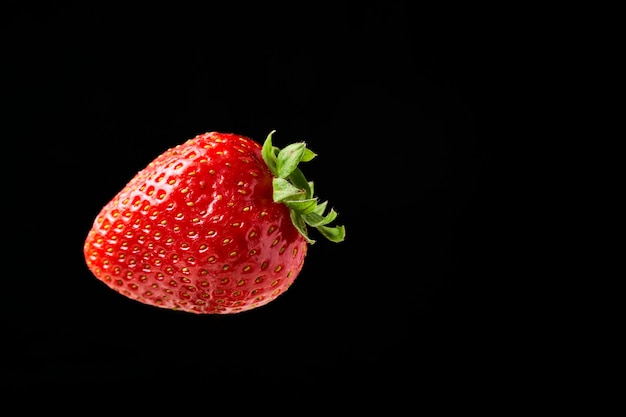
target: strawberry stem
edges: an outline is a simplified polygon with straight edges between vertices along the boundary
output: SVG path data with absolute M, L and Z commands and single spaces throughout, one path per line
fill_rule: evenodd
M 308 243 L 312 244 L 316 242 L 308 236 L 308 227 L 314 227 L 324 238 L 336 243 L 345 240 L 345 229 L 344 225 L 336 226 L 329 226 L 336 219 L 337 214 L 332 208 L 326 213 L 327 201 L 318 204 L 318 200 L 313 194 L 313 182 L 308 182 L 299 167 L 300 162 L 307 162 L 318 156 L 308 148 L 304 142 L 293 143 L 281 149 L 272 144 L 272 137 L 276 130 L 272 130 L 266 138 L 262 148 L 262 156 L 274 176 L 273 181 L 273 200 L 278 203 L 282 203 L 289 207 L 292 221 L 297 230 L 304 236 Z

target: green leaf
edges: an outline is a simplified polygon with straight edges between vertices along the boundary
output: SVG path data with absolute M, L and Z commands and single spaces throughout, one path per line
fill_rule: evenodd
M 273 200 L 276 202 L 281 202 L 287 199 L 292 198 L 296 196 L 300 196 L 304 197 L 306 192 L 294 186 L 288 181 L 284 179 L 280 178 L 275 178 L 272 180 L 273 188 Z
M 301 161 L 304 162 L 308 162 L 315 158 L 317 155 L 309 149 L 307 148 L 306 147 Z
M 312 189 L 312 183 L 308 182 L 300 169 L 296 167 L 288 178 L 293 184 L 295 186 L 305 191 L 305 198 L 313 198 Z
M 304 213 L 302 216 L 307 224 L 313 227 L 317 227 L 324 224 L 324 217 L 314 212 L 307 212 L 309 213 Z
M 315 211 L 303 213 L 304 220 L 305 218 L 306 223 L 313 227 L 317 227 L 329 224 L 336 219 L 337 215 L 336 211 L 332 210 L 325 216 L 321 215 Z
M 268 166 L 271 172 L 276 176 L 277 176 L 276 162 L 277 158 L 276 157 L 275 150 L 272 143 L 272 137 L 276 130 L 272 130 L 266 138 L 262 147 L 262 156 L 264 160 Z
M 307 241 L 310 244 L 314 244 L 315 240 L 312 239 L 308 236 L 306 224 L 302 217 L 297 214 L 294 210 L 290 210 L 290 215 L 293 223 L 296 228 L 300 233 Z
M 327 201 L 323 201 L 325 202 L 318 204 L 316 209 L 315 212 L 321 216 L 323 216 L 325 210 L 328 202 Z
M 291 144 L 278 152 L 276 166 L 277 173 L 279 178 L 286 178 L 291 175 L 301 161 L 306 149 L 305 143 L 302 142 Z
M 262 147 L 261 153 L 263 158 L 274 177 L 272 181 L 273 189 L 273 200 L 277 203 L 282 203 L 288 206 L 292 223 L 310 245 L 316 242 L 308 236 L 308 226 L 315 228 L 321 235 L 332 242 L 342 242 L 345 238 L 345 226 L 329 226 L 337 217 L 337 213 L 332 209 L 325 213 L 328 204 L 327 200 L 318 204 L 318 199 L 314 197 L 314 183 L 307 180 L 299 167 L 300 162 L 307 162 L 313 160 L 317 155 L 306 147 L 304 142 L 293 143 L 282 149 L 273 145 L 272 137 L 276 130 L 272 130 L 268 135 Z
M 284 202 L 289 208 L 295 210 L 298 214 L 303 215 L 307 215 L 305 214 L 311 213 L 315 210 L 317 201 L 316 199 L 306 199 L 304 200 L 289 200 Z M 306 222 L 306 218 L 302 218 L 305 220 Z
M 329 240 L 333 242 L 338 243 L 345 239 L 345 226 L 326 227 L 328 226 L 321 226 L 317 228 L 320 233 Z

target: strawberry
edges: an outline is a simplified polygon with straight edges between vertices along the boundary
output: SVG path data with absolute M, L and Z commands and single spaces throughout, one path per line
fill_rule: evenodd
M 222 314 L 243 312 L 265 305 L 275 299 L 290 287 L 302 269 L 309 245 L 316 242 L 308 236 L 308 227 L 315 228 L 324 237 L 333 242 L 342 242 L 345 236 L 345 226 L 330 226 L 338 214 L 332 209 L 326 210 L 327 202 L 320 203 L 313 195 L 313 183 L 306 180 L 298 165 L 317 156 L 302 142 L 291 144 L 281 150 L 272 144 L 272 130 L 262 146 L 250 138 L 230 133 L 210 132 L 199 135 L 162 153 L 137 174 L 98 214 L 84 242 L 84 254 L 87 266 L 97 279 L 127 297 L 148 305 L 199 314 Z

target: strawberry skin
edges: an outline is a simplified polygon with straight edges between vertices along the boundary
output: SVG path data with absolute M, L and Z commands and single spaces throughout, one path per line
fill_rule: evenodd
M 269 303 L 290 287 L 302 269 L 310 241 L 294 223 L 289 205 L 274 201 L 273 172 L 262 156 L 262 146 L 250 138 L 230 133 L 209 132 L 197 136 L 163 153 L 137 174 L 98 214 L 84 244 L 84 255 L 88 267 L 97 278 L 111 288 L 127 297 L 152 306 L 200 314 L 220 314 L 246 311 Z M 300 212 L 307 216 L 311 209 L 305 209 Z

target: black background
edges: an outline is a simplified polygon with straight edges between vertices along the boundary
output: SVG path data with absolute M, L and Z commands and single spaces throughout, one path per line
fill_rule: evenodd
M 505 50 L 515 47 L 506 36 L 507 14 L 496 23 L 482 10 L 463 8 L 440 10 L 398 1 L 278 3 L 236 1 L 223 4 L 152 4 L 142 7 L 106 2 L 9 3 L 3 18 L 5 170 L 4 222 L 15 232 L 3 235 L 10 254 L 5 253 L 1 326 L 4 350 L 0 383 L 8 388 L 33 392 L 52 385 L 97 395 L 143 391 L 158 392 L 192 386 L 221 397 L 242 391 L 284 398 L 308 398 L 310 392 L 341 402 L 409 403 L 434 394 L 446 397 L 479 385 L 486 391 L 507 391 L 500 383 L 514 364 L 508 357 L 507 322 L 499 308 L 508 300 L 491 278 L 508 270 L 498 270 L 501 247 L 501 183 L 495 170 L 496 134 L 502 135 L 500 97 L 510 92 L 515 81 L 503 76 Z M 302 139 L 320 156 L 302 168 L 321 199 L 329 199 L 348 233 L 340 245 L 320 240 L 311 249 L 303 271 L 289 291 L 267 307 L 234 316 L 196 316 L 157 309 L 127 300 L 98 282 L 85 267 L 82 244 L 97 212 L 135 173 L 164 150 L 204 131 L 235 132 L 262 141 L 273 128 L 278 147 Z

